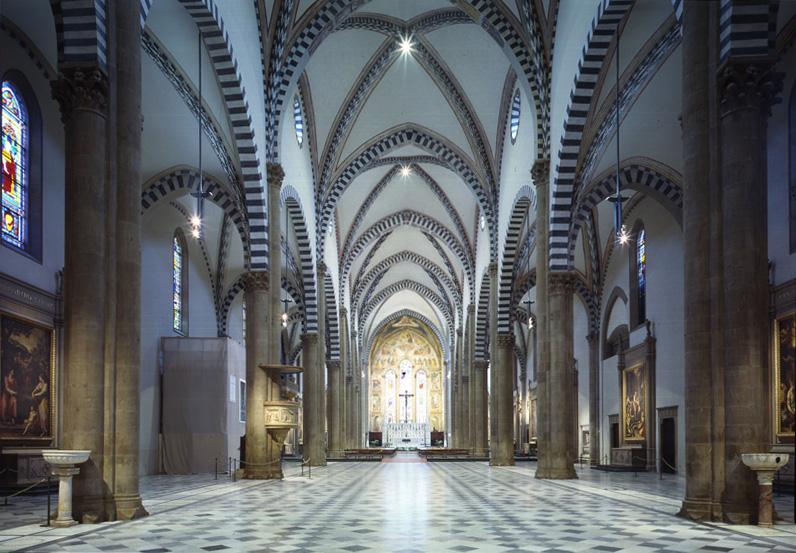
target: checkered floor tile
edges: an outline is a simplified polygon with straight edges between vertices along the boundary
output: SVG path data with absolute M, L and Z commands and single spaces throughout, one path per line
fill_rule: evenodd
M 143 483 L 145 503 L 152 515 L 139 521 L 76 527 L 67 531 L 44 530 L 34 525 L 12 531 L 0 529 L 0 551 L 24 550 L 89 552 L 106 551 L 174 552 L 181 551 L 227 551 L 304 553 L 361 552 L 659 552 L 668 553 L 698 551 L 733 552 L 796 551 L 796 527 L 782 523 L 772 530 L 697 524 L 675 517 L 682 495 L 682 479 L 670 475 L 659 481 L 657 475 L 608 474 L 579 469 L 580 480 L 549 482 L 534 479 L 535 464 L 523 463 L 515 467 L 491 468 L 485 463 L 335 463 L 313 470 L 312 480 L 299 476 L 296 467 L 289 468 L 284 482 L 214 481 L 205 477 L 149 477 Z

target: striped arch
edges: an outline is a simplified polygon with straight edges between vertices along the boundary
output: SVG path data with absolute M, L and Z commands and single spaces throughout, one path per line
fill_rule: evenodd
M 256 271 L 268 270 L 268 242 L 266 196 L 251 116 L 242 79 L 228 33 L 224 28 L 222 17 L 214 0 L 178 0 L 202 31 L 203 40 L 215 72 L 222 94 L 232 130 L 233 138 L 240 163 L 251 244 L 249 260 L 250 269 Z M 143 24 L 154 0 L 140 0 Z
M 445 226 L 436 220 L 421 213 L 411 210 L 403 210 L 389 215 L 378 221 L 362 233 L 348 252 L 343 252 L 341 276 L 340 280 L 344 282 L 356 257 L 360 255 L 370 243 L 382 237 L 385 233 L 403 225 L 411 226 L 438 238 L 446 244 L 460 260 L 471 283 L 473 278 L 472 261 L 464 247 L 457 237 Z
M 178 191 L 193 192 L 198 191 L 199 177 L 198 170 L 188 166 L 178 166 L 166 170 L 145 183 L 141 198 L 142 214 L 161 200 L 172 197 Z M 247 222 L 241 208 L 228 192 L 226 187 L 211 176 L 205 175 L 203 181 L 204 190 L 211 194 L 210 200 L 223 210 L 225 214 L 236 228 L 241 239 L 243 247 L 245 260 L 249 261 L 250 247 Z
M 374 342 L 376 338 L 383 329 L 391 323 L 404 317 L 408 317 L 416 319 L 429 327 L 435 335 L 439 341 L 443 352 L 443 358 L 448 363 L 450 359 L 450 349 L 444 338 L 444 334 L 440 330 L 437 325 L 423 315 L 411 309 L 404 309 L 391 314 L 380 321 L 376 327 L 370 332 L 366 348 L 362 348 L 360 342 L 360 355 L 362 363 L 366 365 Z
M 340 342 L 339 321 L 337 307 L 331 274 L 327 272 L 324 276 L 325 283 L 326 321 L 326 341 L 327 345 L 326 356 L 328 360 L 340 360 Z
M 579 155 L 582 145 L 585 118 L 590 110 L 595 89 L 594 84 L 602 66 L 609 46 L 620 23 L 629 11 L 636 0 L 601 0 L 600 4 L 580 60 L 567 111 L 552 187 L 552 210 L 550 220 L 550 270 L 561 271 L 569 270 L 571 266 L 568 247 L 570 226 L 572 215 L 572 200 L 577 191 L 575 178 Z
M 293 227 L 297 243 L 301 278 L 303 286 L 306 321 L 306 332 L 318 332 L 318 308 L 314 264 L 313 260 L 312 247 L 299 195 L 295 188 L 290 185 L 283 185 L 280 195 L 281 202 L 284 204 Z
M 498 313 L 498 332 L 504 334 L 511 333 L 511 310 L 512 290 L 514 279 L 516 259 L 520 237 L 520 232 L 527 219 L 529 210 L 536 208 L 536 195 L 529 185 L 523 185 L 515 197 L 509 221 L 505 242 L 499 280 Z
M 488 268 L 484 273 L 482 277 L 477 308 L 475 346 L 475 359 L 481 361 L 489 361 L 489 327 L 489 298 L 490 278 Z
M 582 301 L 588 317 L 590 333 L 596 334 L 599 331 L 600 323 L 599 319 L 600 315 L 600 309 L 597 296 L 588 286 L 584 279 L 578 275 L 574 283 L 574 291 Z
M 431 302 L 441 312 L 445 319 L 447 331 L 454 329 L 454 319 L 450 307 L 444 299 L 431 289 L 421 284 L 411 280 L 406 279 L 401 281 L 394 283 L 378 292 L 363 308 L 360 315 L 360 321 L 363 325 L 368 318 L 381 304 L 392 296 L 401 291 L 406 290 L 414 291 L 423 298 Z
M 776 43 L 777 17 L 779 5 L 779 0 L 760 0 L 753 2 L 734 0 L 721 0 L 720 9 L 720 59 L 722 63 L 731 58 L 762 58 L 770 55 L 775 51 Z
M 679 180 L 679 175 L 675 178 L 668 177 L 660 171 L 640 162 L 627 163 L 620 168 L 620 182 L 623 187 L 636 190 L 654 198 L 668 211 L 681 226 L 682 223 L 682 212 L 683 192 Z M 575 202 L 573 209 L 573 218 L 569 235 L 569 265 L 573 266 L 576 243 L 582 225 L 591 226 L 589 216 L 597 205 L 614 193 L 616 172 L 603 175 L 594 182 L 582 190 Z M 599 246 L 594 244 L 593 254 L 599 253 Z
M 384 132 L 352 153 L 337 172 L 330 185 L 319 194 L 318 209 L 320 222 L 318 235 L 320 240 L 319 249 L 322 255 L 325 247 L 326 231 L 337 203 L 344 192 L 357 176 L 369 168 L 371 162 L 392 150 L 408 144 L 416 146 L 444 160 L 450 169 L 458 175 L 470 188 L 475 193 L 478 204 L 490 223 L 490 230 L 495 228 L 494 209 L 488 192 L 482 184 L 481 178 L 473 168 L 473 164 L 459 148 L 430 130 L 414 124 L 398 126 Z M 491 232 L 491 252 L 496 255 L 497 249 L 496 233 Z
M 458 310 L 462 303 L 461 294 L 457 287 L 455 282 L 447 272 L 438 265 L 424 256 L 408 250 L 404 250 L 386 258 L 377 264 L 360 279 L 355 282 L 353 289 L 352 305 L 358 306 L 363 294 L 370 284 L 383 275 L 393 266 L 402 262 L 410 262 L 417 265 L 438 279 L 450 294 Z
M 356 233 L 364 221 L 367 213 L 384 189 L 397 174 L 401 166 L 400 164 L 395 164 L 385 175 L 371 190 L 364 199 L 360 205 L 352 221 L 344 242 L 340 251 L 344 252 L 350 249 Z
M 98 66 L 103 73 L 107 74 L 107 57 L 108 53 L 106 24 L 108 19 L 106 0 L 49 0 L 55 21 L 59 70 L 67 67 L 82 66 Z
M 228 330 L 228 319 L 231 306 L 237 296 L 244 288 L 244 273 L 238 276 L 230 285 L 224 295 L 219 307 L 218 336 L 221 337 L 227 336 Z M 301 320 L 305 326 L 306 318 L 304 314 L 304 306 L 301 292 L 288 280 L 282 275 L 281 282 L 282 289 L 286 290 L 296 304 L 297 309 L 300 314 Z

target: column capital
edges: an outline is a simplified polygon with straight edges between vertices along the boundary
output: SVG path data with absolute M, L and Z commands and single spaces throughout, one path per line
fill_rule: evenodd
M 536 187 L 548 185 L 550 170 L 550 162 L 549 158 L 543 158 L 535 161 L 531 171 L 533 182 Z
M 285 174 L 281 164 L 268 162 L 266 165 L 267 183 L 278 188 L 281 187 Z
M 497 262 L 491 262 L 488 266 L 488 270 L 489 272 L 490 278 L 498 276 L 497 275 Z
M 59 103 L 62 116 L 62 121 L 66 122 L 75 110 L 93 111 L 105 117 L 108 99 L 108 76 L 97 67 L 75 67 L 61 71 L 57 80 L 51 82 L 52 97 Z
M 327 267 L 324 261 L 320 261 L 319 263 L 318 261 L 316 268 L 319 275 L 324 276 L 326 276 L 325 275 L 327 271 Z
M 460 339 L 462 336 L 463 331 L 460 325 L 456 330 L 456 334 Z
M 311 333 L 305 333 L 302 337 L 302 341 L 303 347 L 311 347 L 317 345 L 319 340 L 319 336 L 317 332 Z
M 477 370 L 485 370 L 488 368 L 489 362 L 485 360 L 475 360 L 473 363 L 473 368 Z
M 346 307 L 343 305 L 341 305 L 339 309 L 340 317 L 342 318 L 346 318 L 347 316 L 348 311 Z
M 557 294 L 570 294 L 573 292 L 575 279 L 574 274 L 567 272 L 554 272 L 549 275 L 549 285 L 548 292 L 550 295 Z
M 474 314 L 475 312 L 475 304 L 471 303 L 467 305 L 467 311 L 468 315 Z
M 341 363 L 342 362 L 338 359 L 328 359 L 327 358 L 326 363 L 327 368 L 331 370 L 331 369 L 335 370 L 340 369 Z
M 783 87 L 783 73 L 775 71 L 772 64 L 763 62 L 746 62 L 730 60 L 719 69 L 718 82 L 721 115 L 725 116 L 739 109 L 757 109 L 770 115 L 770 107 L 780 101 L 779 95 Z
M 244 290 L 248 291 L 255 290 L 263 290 L 267 291 L 269 288 L 269 271 L 258 271 L 254 272 L 250 271 L 242 275 L 241 280 Z
M 496 341 L 498 346 L 507 346 L 509 345 L 513 347 L 515 344 L 515 336 L 511 333 L 498 333 Z

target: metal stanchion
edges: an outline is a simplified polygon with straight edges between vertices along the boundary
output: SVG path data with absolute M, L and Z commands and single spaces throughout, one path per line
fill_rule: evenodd
M 232 470 L 232 478 L 233 482 L 236 482 L 236 469 L 237 459 L 234 459 L 233 457 L 232 462 L 233 463 Z
M 217 480 L 218 480 L 218 459 L 216 456 L 215 460 L 214 473 L 214 479 Z
M 232 457 L 229 457 L 228 460 L 228 470 L 230 474 L 230 478 L 234 477 L 233 476 L 232 471 Z

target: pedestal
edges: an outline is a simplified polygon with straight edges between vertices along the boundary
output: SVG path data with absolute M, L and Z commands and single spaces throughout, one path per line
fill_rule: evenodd
M 789 457 L 787 454 L 765 453 L 763 454 L 742 454 L 741 457 L 744 464 L 754 471 L 757 477 L 759 491 L 758 504 L 758 525 L 764 527 L 769 527 L 773 526 L 773 492 L 772 488 L 774 475 L 777 471 L 788 462 Z
M 58 477 L 59 481 L 59 487 L 57 511 L 57 518 L 52 523 L 53 526 L 60 528 L 70 527 L 79 523 L 72 518 L 72 489 L 73 477 L 79 473 L 79 468 L 72 466 L 58 466 L 53 468 L 53 475 Z

